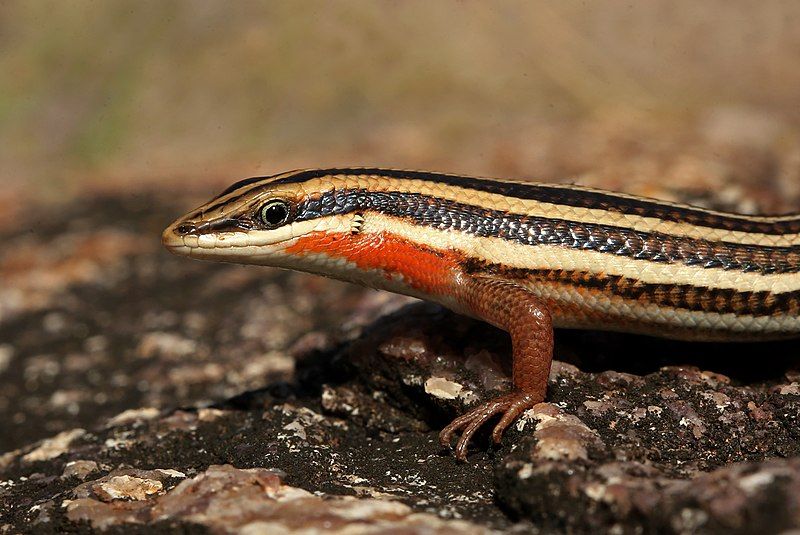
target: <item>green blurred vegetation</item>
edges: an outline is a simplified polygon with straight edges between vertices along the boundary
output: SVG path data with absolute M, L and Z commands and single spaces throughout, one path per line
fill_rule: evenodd
M 626 113 L 669 124 L 721 105 L 757 107 L 796 122 L 800 109 L 800 3 L 794 1 L 664 0 L 645 2 L 593 1 L 299 1 L 70 1 L 20 0 L 0 3 L 0 180 L 57 190 L 86 180 L 117 176 L 158 179 L 168 176 L 199 176 L 224 170 L 271 171 L 296 165 L 365 164 L 442 168 L 477 173 L 491 170 L 482 153 L 492 140 L 512 137 L 538 123 L 558 124 L 607 113 Z

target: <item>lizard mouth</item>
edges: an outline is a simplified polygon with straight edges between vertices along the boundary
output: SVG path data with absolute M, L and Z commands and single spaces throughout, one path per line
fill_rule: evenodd
M 162 244 L 171 252 L 178 254 L 180 254 L 184 248 L 188 251 L 190 249 L 185 242 L 184 238 L 185 238 L 183 222 L 179 220 L 175 222 L 164 230 L 161 237 Z
M 253 254 L 266 253 L 273 253 L 299 238 L 312 233 L 319 233 L 348 236 L 359 232 L 365 219 L 359 213 L 321 219 L 298 221 L 273 229 L 261 229 L 246 220 L 226 218 L 199 223 L 182 219 L 177 220 L 162 233 L 162 243 L 172 253 L 185 256 L 226 256 L 226 250 L 231 251 L 231 256 L 242 257 L 242 250 L 250 250 Z
M 164 230 L 162 234 L 162 243 L 170 252 L 180 255 L 193 255 L 214 250 L 235 249 L 258 247 L 266 247 L 279 244 L 296 237 L 292 229 L 288 227 L 280 229 L 268 230 L 256 229 L 246 221 L 228 218 L 199 223 L 178 220 Z

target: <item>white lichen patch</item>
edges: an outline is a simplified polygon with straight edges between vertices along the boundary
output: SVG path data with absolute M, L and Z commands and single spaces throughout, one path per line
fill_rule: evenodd
M 602 502 L 609 502 L 608 489 L 607 485 L 600 483 L 591 483 L 586 486 L 584 490 L 584 494 L 591 499 L 595 501 Z
M 104 501 L 110 501 L 122 499 L 131 500 L 145 500 L 148 496 L 158 493 L 163 489 L 163 485 L 160 481 L 152 479 L 147 479 L 125 475 L 121 475 L 112 477 L 107 481 L 94 485 L 92 488 L 97 497 Z
M 307 435 L 304 427 L 299 420 L 295 420 L 281 428 L 287 431 L 291 431 L 295 437 L 299 438 L 304 441 L 308 440 L 307 439 Z
M 588 459 L 590 447 L 600 448 L 604 445 L 597 432 L 587 426 L 578 417 L 566 413 L 554 405 L 547 403 L 541 403 L 527 411 L 525 416 L 538 422 L 534 431 L 534 436 L 537 440 L 534 452 L 536 458 L 550 461 Z
M 42 461 L 54 458 L 66 452 L 73 441 L 85 434 L 85 429 L 78 428 L 65 431 L 49 439 L 44 440 L 38 447 L 23 456 L 22 460 L 28 462 Z
M 132 445 L 134 441 L 124 438 L 109 438 L 104 441 L 104 447 L 115 450 L 120 450 Z
M 534 467 L 532 463 L 524 463 L 517 473 L 518 478 L 522 480 L 528 479 L 533 475 L 534 471 Z
M 741 478 L 738 482 L 739 487 L 746 493 L 750 495 L 756 494 L 761 488 L 774 482 L 775 480 L 775 474 L 767 472 L 757 472 Z
M 205 407 L 198 410 L 197 415 L 199 421 L 206 422 L 211 422 L 216 420 L 225 414 L 225 411 L 218 409 Z
M 62 478 L 76 477 L 82 480 L 86 479 L 88 475 L 99 470 L 99 466 L 96 461 L 86 460 L 75 460 L 67 463 L 62 473 Z
M 455 399 L 460 396 L 463 390 L 463 386 L 461 384 L 439 377 L 431 377 L 425 381 L 424 387 L 426 393 L 441 399 Z
M 108 420 L 107 427 L 115 427 L 141 421 L 151 420 L 159 416 L 160 410 L 153 407 L 146 407 L 142 408 L 125 410 Z
M 402 377 L 402 380 L 405 385 L 412 386 L 418 386 L 423 385 L 424 382 L 422 377 L 418 375 L 414 374 L 407 374 Z

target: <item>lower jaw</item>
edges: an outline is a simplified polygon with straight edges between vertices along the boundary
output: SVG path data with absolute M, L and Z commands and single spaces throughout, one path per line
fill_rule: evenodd
M 270 252 L 262 250 L 251 250 L 245 247 L 191 247 L 184 245 L 178 246 L 166 246 L 170 253 L 180 256 L 188 257 L 193 259 L 219 262 L 245 264 L 268 265 L 273 265 L 272 261 L 267 263 L 264 259 L 271 256 Z
M 171 253 L 180 256 L 190 256 L 193 249 L 184 245 L 178 245 L 164 244 L 165 248 Z

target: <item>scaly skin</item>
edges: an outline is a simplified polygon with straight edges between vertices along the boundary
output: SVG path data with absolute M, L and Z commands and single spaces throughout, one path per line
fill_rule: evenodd
M 688 206 L 569 186 L 533 184 L 428 173 L 373 169 L 300 170 L 241 181 L 164 230 L 163 243 L 174 253 L 201 259 L 267 265 L 310 272 L 430 300 L 497 326 L 510 334 L 513 348 L 513 391 L 484 403 L 456 419 L 441 432 L 441 442 L 449 445 L 454 433 L 461 432 L 454 451 L 458 459 L 466 459 L 468 441 L 478 429 L 496 415 L 502 415 L 493 432 L 494 441 L 525 410 L 544 400 L 552 357 L 554 326 L 616 330 L 685 339 L 708 340 L 759 340 L 797 336 L 800 332 L 800 216 L 758 217 L 719 213 Z

